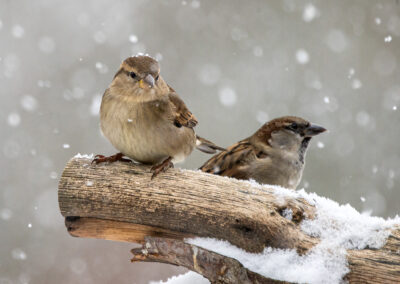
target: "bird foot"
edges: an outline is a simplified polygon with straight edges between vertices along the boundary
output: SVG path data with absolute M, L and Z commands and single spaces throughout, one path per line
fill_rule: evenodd
M 152 179 L 158 175 L 159 173 L 167 171 L 169 168 L 173 168 L 174 166 L 172 162 L 171 163 L 172 157 L 168 157 L 168 158 L 164 160 L 164 161 L 159 164 L 155 165 L 151 168 L 151 172 L 153 173 L 151 177 L 151 179 Z
M 111 163 L 118 161 L 125 162 L 133 162 L 129 159 L 123 158 L 124 155 L 121 153 L 117 153 L 117 154 L 110 156 L 107 157 L 103 155 L 96 155 L 92 162 L 93 163 L 98 164 L 106 162 Z

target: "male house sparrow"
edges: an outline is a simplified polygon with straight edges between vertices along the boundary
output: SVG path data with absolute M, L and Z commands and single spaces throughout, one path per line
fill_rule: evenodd
M 312 137 L 327 130 L 323 127 L 313 124 L 299 117 L 288 116 L 277 118 L 264 124 L 258 131 L 251 136 L 229 147 L 224 151 L 214 156 L 209 160 L 200 168 L 202 171 L 219 175 L 233 177 L 244 180 L 253 179 L 258 182 L 264 184 L 278 185 L 290 189 L 296 189 L 301 179 L 304 167 L 304 160 L 307 148 Z
M 153 174 L 152 178 L 160 172 L 164 171 L 173 166 L 173 162 L 183 161 L 192 151 L 194 147 L 206 153 L 214 153 L 218 150 L 225 150 L 209 141 L 197 136 L 193 129 L 198 122 L 177 94 L 163 79 L 160 75 L 160 68 L 158 62 L 149 56 L 133 56 L 123 61 L 111 84 L 103 96 L 100 110 L 101 128 L 104 135 L 120 153 L 109 157 L 97 155 L 93 161 L 94 163 L 121 161 L 130 161 L 122 157 L 126 156 L 142 163 L 155 165 L 152 169 Z

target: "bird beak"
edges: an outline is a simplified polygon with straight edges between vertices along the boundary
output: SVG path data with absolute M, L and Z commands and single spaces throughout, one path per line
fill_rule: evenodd
M 328 130 L 323 127 L 315 124 L 310 124 L 305 130 L 305 136 L 309 136 L 308 137 L 317 135 L 321 133 L 327 131 L 325 130 Z
M 148 74 L 145 78 L 140 80 L 139 83 L 139 87 L 143 89 L 151 88 L 154 87 L 155 81 L 152 75 Z

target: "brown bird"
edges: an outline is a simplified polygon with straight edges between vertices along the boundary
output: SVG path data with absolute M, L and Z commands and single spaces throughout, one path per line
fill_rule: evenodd
M 305 163 L 304 159 L 310 141 L 312 137 L 327 130 L 323 127 L 313 124 L 299 117 L 288 116 L 277 118 L 264 124 L 258 131 L 251 136 L 227 148 L 227 150 L 219 153 L 206 162 L 200 169 L 205 172 L 246 180 L 252 179 L 262 184 L 278 185 L 290 189 L 296 189 L 301 179 Z
M 196 135 L 193 129 L 198 122 L 175 91 L 166 83 L 160 75 L 160 68 L 158 62 L 149 56 L 133 56 L 123 61 L 111 84 L 103 96 L 100 110 L 101 128 L 104 135 L 120 153 L 109 157 L 97 155 L 93 161 L 97 163 L 129 160 L 122 157 L 126 156 L 141 163 L 154 165 L 152 169 L 153 174 L 152 178 L 162 171 L 166 171 L 169 167 L 173 167 L 173 163 L 183 161 L 192 151 L 196 147 L 200 150 L 207 153 L 214 153 L 218 150 L 224 150 L 211 142 Z

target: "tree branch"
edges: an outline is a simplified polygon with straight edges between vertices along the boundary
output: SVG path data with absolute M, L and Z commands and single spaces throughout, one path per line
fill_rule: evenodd
M 101 165 L 90 165 L 91 160 L 74 158 L 68 162 L 59 184 L 59 204 L 62 215 L 66 217 L 66 225 L 70 234 L 75 236 L 141 243 L 155 249 L 160 249 L 162 245 L 168 243 L 163 255 L 147 257 L 142 256 L 143 261 L 161 261 L 185 266 L 191 269 L 190 263 L 178 262 L 182 251 L 173 251 L 180 246 L 185 248 L 183 252 L 190 252 L 187 258 L 192 259 L 194 246 L 182 243 L 183 238 L 195 236 L 223 239 L 249 252 L 259 253 L 266 247 L 286 249 L 296 249 L 298 253 L 303 254 L 319 243 L 319 239 L 306 235 L 300 228 L 299 224 L 305 218 L 314 218 L 315 208 L 304 200 L 287 197 L 277 198 L 272 189 L 262 190 L 255 188 L 249 183 L 198 172 L 171 169 L 152 180 L 148 166 L 120 163 Z M 351 250 L 347 252 L 350 272 L 346 277 L 349 282 L 376 283 L 400 282 L 400 231 L 398 227 L 390 236 L 385 246 L 380 249 Z M 222 263 L 229 263 L 228 273 L 237 277 L 247 276 L 250 281 L 272 281 L 239 266 L 237 261 L 197 247 L 208 257 L 202 258 L 207 271 L 200 270 L 210 280 L 218 284 L 217 268 L 213 269 L 216 259 L 220 259 Z M 293 217 L 290 221 L 283 216 L 287 208 L 293 212 Z M 140 258 L 140 252 L 135 250 L 135 258 Z
M 187 244 L 182 241 L 171 239 L 151 237 L 146 237 L 145 242 L 141 248 L 132 249 L 133 257 L 131 261 L 159 262 L 171 264 L 185 267 L 200 274 L 209 279 L 211 283 L 224 283 L 228 284 L 233 283 L 252 284 L 250 283 L 271 284 L 277 284 L 288 283 L 276 280 L 268 279 L 246 269 L 237 260 L 227 257 L 221 255 L 190 244 Z

